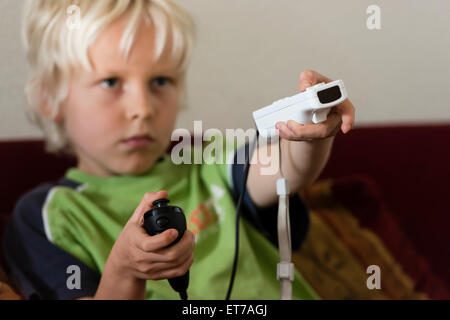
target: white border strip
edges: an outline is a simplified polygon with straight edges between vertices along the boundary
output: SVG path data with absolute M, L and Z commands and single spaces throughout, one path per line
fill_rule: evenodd
M 58 187 L 52 187 L 48 193 L 43 206 L 42 211 L 42 217 L 44 226 L 44 230 L 47 238 L 49 241 L 53 243 L 53 239 L 51 233 L 49 225 L 48 216 L 48 206 L 56 191 Z
M 79 192 L 82 192 L 87 186 L 88 188 L 88 184 L 86 183 L 84 184 L 82 184 L 75 189 Z

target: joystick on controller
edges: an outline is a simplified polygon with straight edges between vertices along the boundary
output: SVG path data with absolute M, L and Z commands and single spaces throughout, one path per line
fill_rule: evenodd
M 168 229 L 175 228 L 178 232 L 178 236 L 169 246 L 173 245 L 181 239 L 186 229 L 186 220 L 184 212 L 180 207 L 174 206 L 168 206 L 169 200 L 164 198 L 153 201 L 154 208 L 148 211 L 144 215 L 144 228 L 149 235 L 153 236 L 161 233 Z M 185 275 L 174 278 L 168 279 L 169 283 L 175 291 L 179 292 L 180 296 L 183 300 L 187 300 L 187 293 L 186 293 L 189 282 L 189 270 Z

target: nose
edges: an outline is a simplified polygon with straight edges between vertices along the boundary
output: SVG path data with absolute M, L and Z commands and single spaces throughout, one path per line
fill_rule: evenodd
M 134 85 L 131 89 L 130 87 L 126 96 L 127 101 L 126 104 L 126 113 L 127 119 L 131 120 L 138 119 L 145 119 L 150 117 L 154 115 L 156 111 L 149 92 L 147 86 L 143 85 Z

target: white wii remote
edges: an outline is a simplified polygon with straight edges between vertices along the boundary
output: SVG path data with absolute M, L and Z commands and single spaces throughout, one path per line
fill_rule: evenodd
M 327 83 L 320 83 L 308 88 L 303 92 L 296 95 L 279 100 L 266 107 L 260 109 L 253 112 L 253 117 L 257 128 L 261 136 L 267 138 L 278 135 L 274 125 L 279 121 L 287 122 L 290 119 L 302 124 L 319 123 L 325 121 L 332 107 L 341 103 L 347 98 L 347 93 L 342 80 L 337 80 Z

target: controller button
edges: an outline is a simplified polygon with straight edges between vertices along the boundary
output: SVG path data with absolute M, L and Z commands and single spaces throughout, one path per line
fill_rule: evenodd
M 166 217 L 161 217 L 156 220 L 156 224 L 160 227 L 163 228 L 168 225 L 169 221 Z

